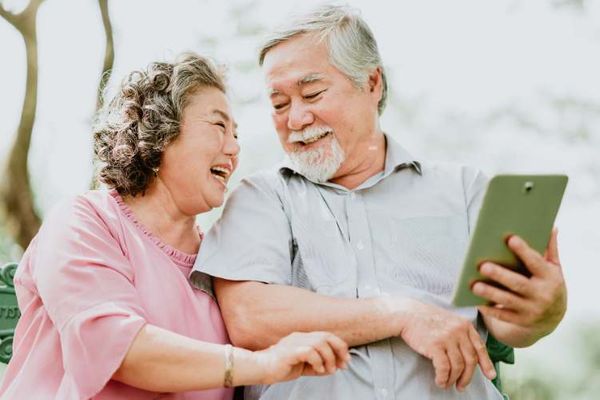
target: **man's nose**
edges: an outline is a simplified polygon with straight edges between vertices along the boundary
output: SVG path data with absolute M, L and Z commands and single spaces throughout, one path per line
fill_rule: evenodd
M 288 115 L 287 126 L 289 130 L 299 131 L 306 127 L 314 122 L 314 116 L 307 106 L 303 104 L 299 103 L 291 103 Z

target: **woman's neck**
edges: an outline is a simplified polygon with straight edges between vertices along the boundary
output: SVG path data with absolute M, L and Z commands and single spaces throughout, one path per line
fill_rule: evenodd
M 148 229 L 163 242 L 185 253 L 192 254 L 197 253 L 200 243 L 200 235 L 195 223 L 195 216 L 182 213 L 168 190 L 160 181 L 160 179 L 156 179 L 146 191 L 144 195 L 130 196 L 124 196 L 123 200 L 132 211 L 138 221 Z

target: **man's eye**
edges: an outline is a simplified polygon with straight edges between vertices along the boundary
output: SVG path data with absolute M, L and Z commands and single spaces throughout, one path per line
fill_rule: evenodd
M 226 128 L 225 123 L 221 122 L 217 122 L 213 124 L 223 128 L 224 129 Z
M 284 108 L 287 104 L 288 103 L 281 103 L 277 104 L 273 104 L 273 108 L 276 110 L 279 110 Z
M 322 90 L 317 92 L 309 94 L 308 94 L 303 97 L 306 99 L 313 99 L 320 95 L 321 94 L 327 90 Z

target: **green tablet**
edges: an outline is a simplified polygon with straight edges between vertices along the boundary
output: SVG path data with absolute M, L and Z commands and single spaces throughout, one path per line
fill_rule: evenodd
M 485 304 L 486 300 L 472 293 L 470 289 L 476 280 L 485 280 L 478 270 L 483 261 L 491 261 L 529 276 L 529 271 L 507 246 L 506 241 L 513 234 L 520 236 L 533 248 L 543 254 L 547 246 L 568 178 L 563 175 L 496 175 L 489 182 L 465 258 L 460 276 L 455 288 L 452 303 L 457 306 L 471 306 Z

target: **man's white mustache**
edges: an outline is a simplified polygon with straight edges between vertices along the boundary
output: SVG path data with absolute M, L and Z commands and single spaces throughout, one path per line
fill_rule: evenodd
M 314 138 L 333 131 L 330 127 L 326 126 L 320 126 L 316 127 L 310 127 L 306 128 L 301 131 L 292 131 L 288 137 L 287 142 L 290 143 L 294 143 L 307 141 Z

